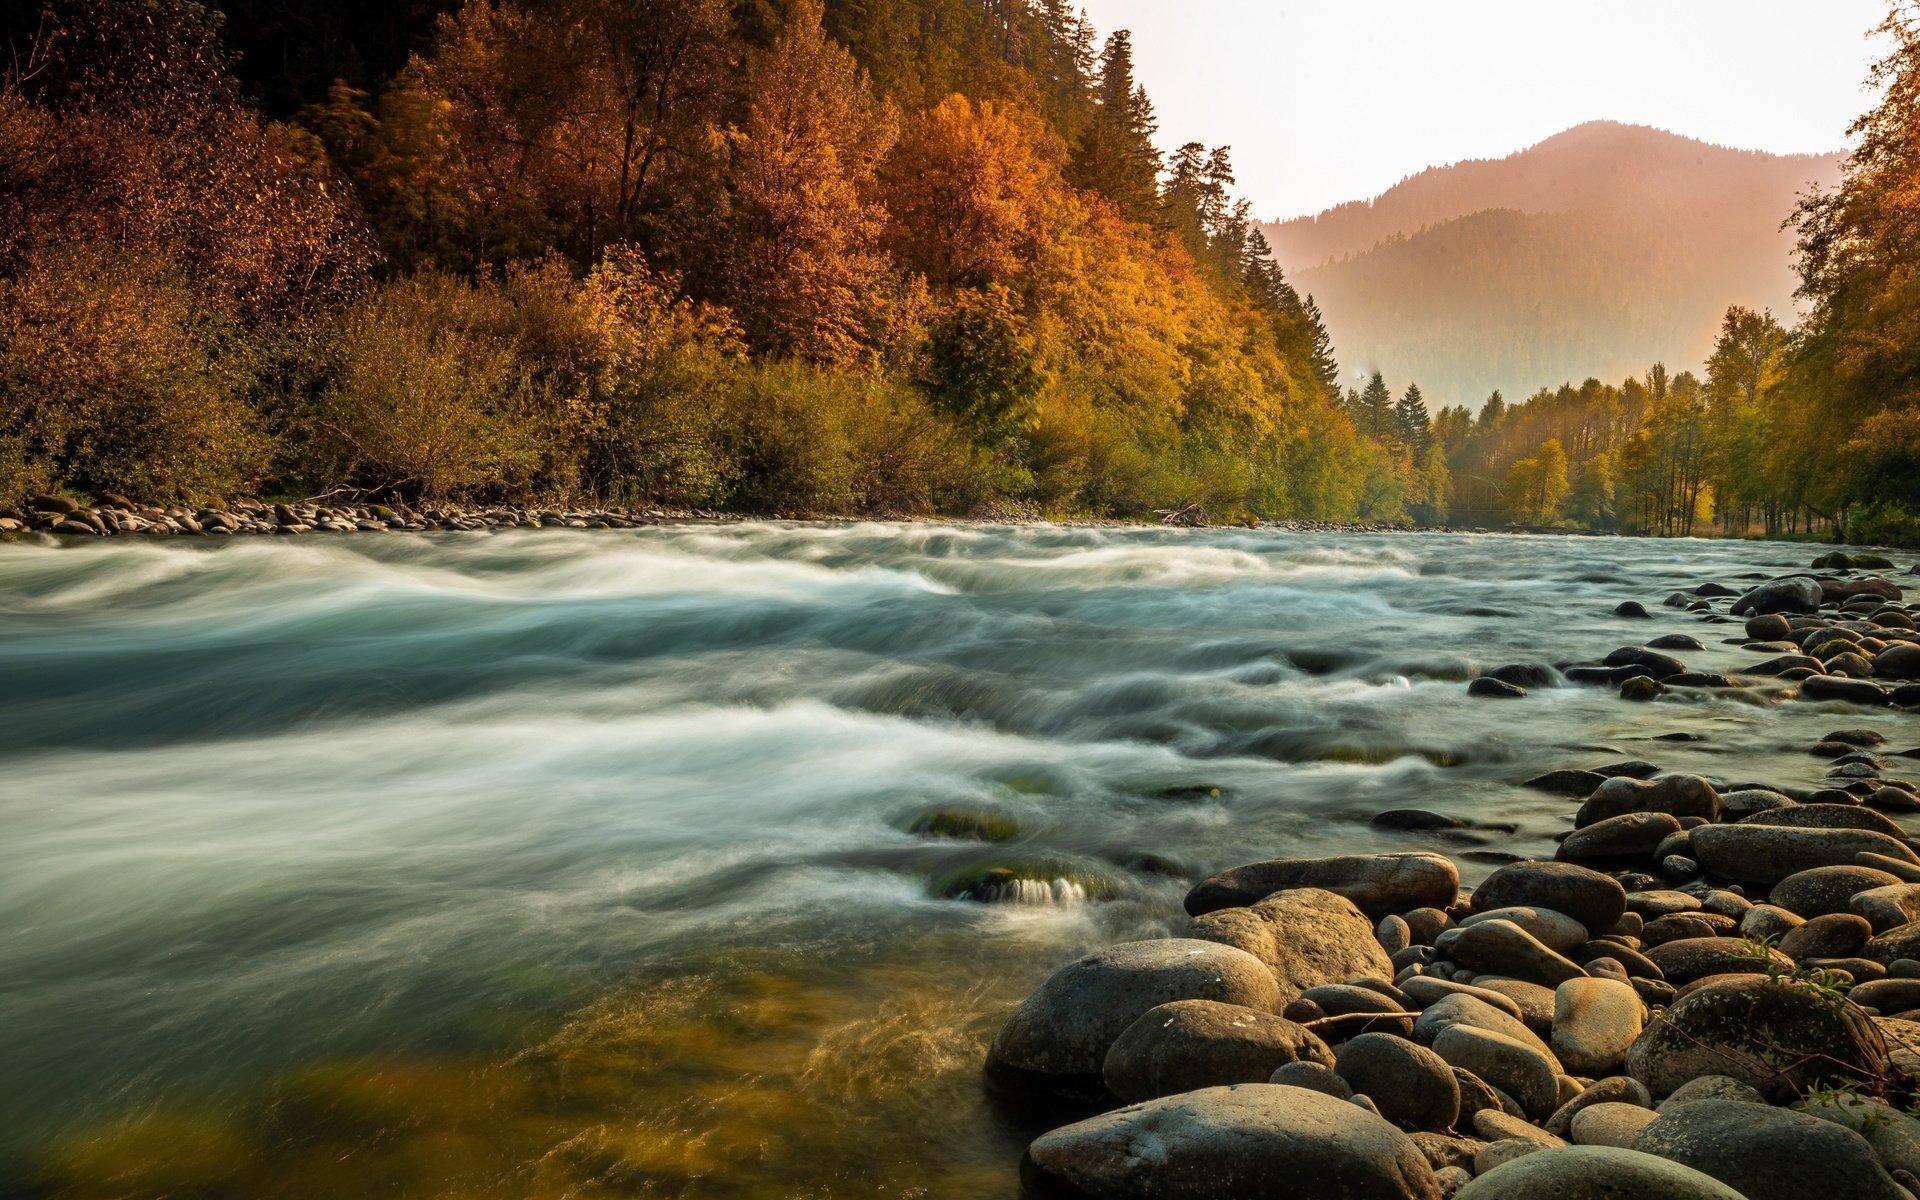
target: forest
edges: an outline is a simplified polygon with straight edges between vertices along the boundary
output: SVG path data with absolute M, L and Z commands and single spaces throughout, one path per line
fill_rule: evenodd
M 1805 319 L 1797 328 L 1736 308 L 1701 375 L 1665 371 L 1429 414 L 1417 385 L 1395 395 L 1380 375 L 1348 393 L 1320 312 L 1278 269 L 1235 184 L 1229 148 L 1190 143 L 1164 152 L 1125 30 L 1103 37 L 1065 0 L 434 0 L 330 5 L 311 0 L 54 0 L 9 22 L 0 100 L 0 503 L 48 491 L 187 503 L 241 496 L 571 503 L 800 515 L 1153 516 L 1526 524 L 1673 534 L 1811 531 L 1911 539 L 1920 507 L 1920 301 L 1914 285 L 1920 34 L 1896 13 L 1881 105 L 1861 119 L 1840 187 L 1807 197 L 1796 218 Z
M 0 494 L 113 492 L 155 501 L 324 493 L 736 509 L 749 512 L 1127 515 L 1196 508 L 1218 519 L 1398 517 L 1391 456 L 1353 430 L 1331 385 L 1338 372 L 1316 313 L 1283 279 L 1233 191 L 1229 152 L 1191 144 L 1162 155 L 1125 31 L 1102 39 L 1061 0 L 473 0 L 438 12 L 403 5 L 365 24 L 314 2 L 209 7 L 187 0 L 54 0 L 35 21 L 8 30 L 13 53 L 0 100 Z

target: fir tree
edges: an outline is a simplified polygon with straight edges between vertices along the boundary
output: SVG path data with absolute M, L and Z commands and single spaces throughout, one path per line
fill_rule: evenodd
M 1415 383 L 1410 385 L 1395 406 L 1395 414 L 1399 437 L 1416 461 L 1421 460 L 1431 440 L 1431 419 L 1419 386 Z
M 1101 55 L 1096 90 L 1097 106 L 1076 150 L 1072 166 L 1073 182 L 1107 197 L 1126 219 L 1153 224 L 1160 216 L 1159 174 L 1162 160 L 1150 141 L 1157 128 L 1148 96 L 1134 81 L 1130 32 L 1121 29 L 1110 36 Z
M 1397 431 L 1397 418 L 1393 397 L 1380 371 L 1371 374 L 1365 387 L 1358 395 L 1356 423 L 1362 433 L 1377 442 L 1384 443 L 1392 441 Z

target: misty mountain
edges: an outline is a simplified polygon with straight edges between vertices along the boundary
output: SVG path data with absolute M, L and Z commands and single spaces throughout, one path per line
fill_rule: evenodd
M 1792 317 L 1791 232 L 1780 229 L 1802 191 L 1838 181 L 1840 155 L 1783 156 L 1724 148 L 1645 127 L 1598 122 L 1577 127 L 1504 159 L 1470 161 L 1420 172 L 1374 199 L 1263 227 L 1296 287 L 1319 301 L 1347 375 L 1378 368 L 1397 381 L 1418 380 L 1432 402 L 1477 405 L 1496 387 L 1511 397 L 1589 377 L 1618 379 L 1662 360 L 1678 371 L 1704 361 L 1726 306 L 1735 303 Z

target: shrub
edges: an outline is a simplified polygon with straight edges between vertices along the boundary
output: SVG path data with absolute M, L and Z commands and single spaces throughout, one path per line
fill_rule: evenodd
M 518 352 L 510 303 L 493 284 L 472 285 L 440 272 L 424 271 L 378 288 L 344 315 L 337 328 L 334 375 L 320 399 L 314 419 L 316 452 L 323 456 L 322 473 L 350 479 L 373 490 L 432 498 L 491 490 L 506 493 L 522 491 L 537 477 L 550 442 L 566 433 L 536 422 L 536 385 L 531 363 Z
M 246 397 L 257 376 L 257 358 L 237 327 L 201 306 L 166 257 L 83 244 L 37 250 L 11 279 L 0 280 L 0 487 L 14 493 L 48 488 L 57 481 L 80 491 L 117 491 L 150 501 L 209 499 L 253 486 L 266 463 L 268 445 Z

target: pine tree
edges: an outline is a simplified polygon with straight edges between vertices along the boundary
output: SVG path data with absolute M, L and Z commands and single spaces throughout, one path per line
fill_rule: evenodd
M 1431 440 L 1431 419 L 1420 389 L 1416 383 L 1411 384 L 1395 406 L 1395 415 L 1399 438 L 1408 449 L 1416 462 L 1421 460 Z
M 1150 141 L 1157 128 L 1147 94 L 1134 81 L 1130 32 L 1121 29 L 1110 36 L 1101 55 L 1096 89 L 1097 107 L 1077 147 L 1072 164 L 1072 182 L 1107 197 L 1125 218 L 1148 225 L 1160 216 L 1159 175 L 1162 160 Z
M 1305 302 L 1305 313 L 1312 326 L 1311 365 L 1313 374 L 1330 396 L 1337 398 L 1339 394 L 1338 382 L 1340 371 L 1331 336 L 1326 327 L 1323 315 L 1310 293 Z M 1258 235 L 1265 245 L 1264 235 Z
M 1385 444 L 1393 440 L 1397 430 L 1397 418 L 1393 397 L 1380 371 L 1374 371 L 1357 400 L 1357 422 L 1361 432 L 1378 443 Z

